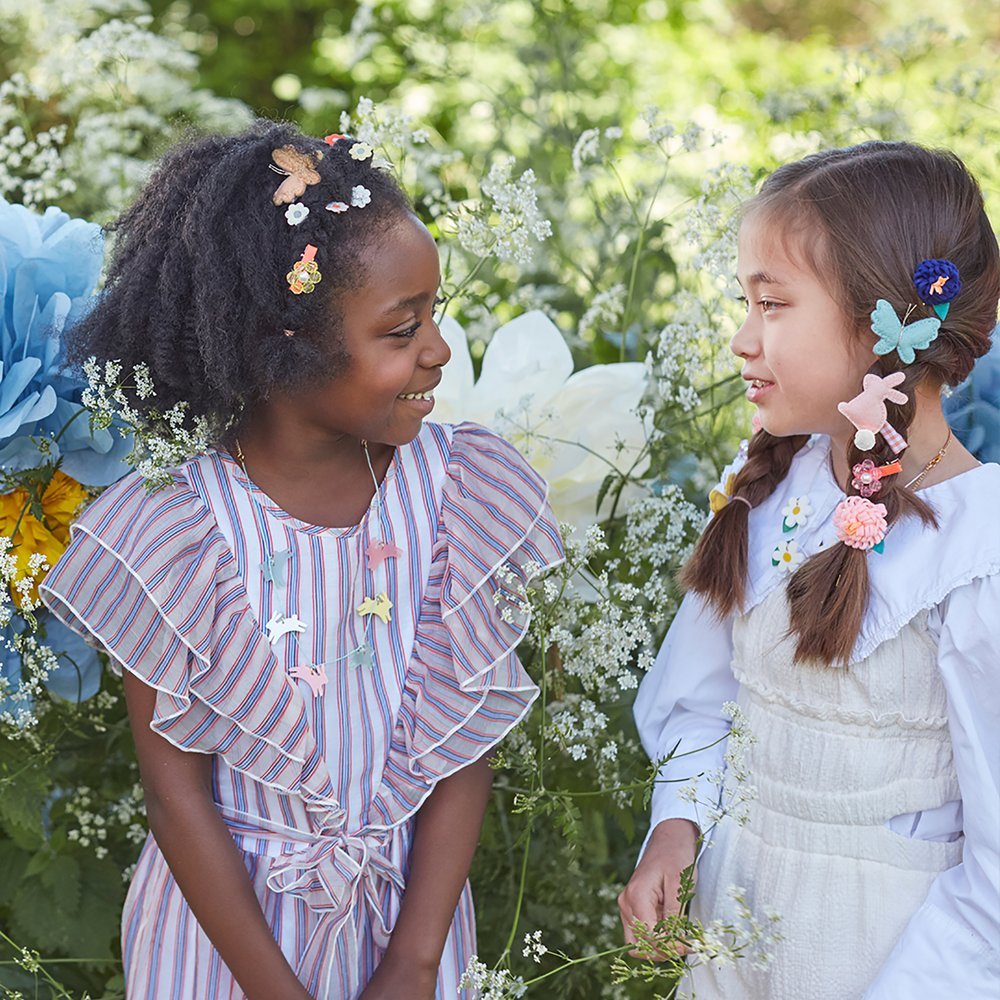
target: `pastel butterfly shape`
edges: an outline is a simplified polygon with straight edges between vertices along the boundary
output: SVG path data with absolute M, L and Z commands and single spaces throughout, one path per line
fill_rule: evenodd
M 915 351 L 927 348 L 937 337 L 941 323 L 940 318 L 925 318 L 906 325 L 900 320 L 895 310 L 889 302 L 880 298 L 871 314 L 871 329 L 879 338 L 874 348 L 874 354 L 881 356 L 890 354 L 895 350 L 904 364 L 912 364 L 915 360 Z
M 291 204 L 304 194 L 308 185 L 320 183 L 321 177 L 315 168 L 323 154 L 318 151 L 307 153 L 301 152 L 289 144 L 272 151 L 272 159 L 281 173 L 285 174 L 286 178 L 279 186 L 272 197 L 273 205 Z

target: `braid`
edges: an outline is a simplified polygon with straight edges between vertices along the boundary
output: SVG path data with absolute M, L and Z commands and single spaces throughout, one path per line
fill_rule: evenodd
M 681 586 L 703 595 L 721 618 L 740 611 L 743 606 L 748 575 L 749 509 L 757 506 L 769 497 L 788 473 L 795 456 L 808 440 L 808 435 L 778 437 L 761 430 L 752 438 L 748 448 L 747 460 L 733 480 L 732 496 L 743 498 L 746 502 L 731 502 L 711 519 L 680 575 Z
M 848 663 L 870 598 L 869 552 L 839 543 L 812 556 L 790 577 L 787 589 L 791 633 L 797 636 L 795 661 L 818 660 L 826 664 Z M 887 530 L 904 517 L 918 516 L 925 525 L 937 527 L 934 511 L 915 491 L 907 489 L 900 475 L 883 477 L 873 501 L 885 505 Z M 847 495 L 859 495 L 852 485 L 854 465 L 868 458 L 878 465 L 890 464 L 897 457 L 879 434 L 874 449 L 862 453 L 851 440 L 847 450 L 848 480 L 842 487 Z M 889 421 L 905 438 L 916 411 L 915 394 L 911 391 L 906 404 L 887 403 Z M 908 381 L 916 385 L 928 375 L 927 365 L 922 363 L 918 361 L 905 369 Z M 884 356 L 872 368 L 873 373 L 883 376 L 902 369 Z

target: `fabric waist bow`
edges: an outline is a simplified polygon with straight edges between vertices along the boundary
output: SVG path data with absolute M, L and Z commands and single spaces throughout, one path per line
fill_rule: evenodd
M 401 896 L 406 885 L 400 866 L 384 853 L 393 831 L 382 829 L 347 834 L 342 827 L 304 837 L 302 832 L 256 818 L 252 837 L 268 840 L 280 839 L 286 846 L 275 859 L 265 882 L 271 891 L 296 896 L 320 917 L 295 970 L 303 984 L 319 983 L 318 1000 L 351 997 L 364 985 L 359 980 L 362 965 L 358 951 L 361 928 L 359 920 L 362 910 L 367 915 L 376 947 L 386 949 L 392 930 L 386 915 L 386 888 Z M 245 825 L 238 820 L 231 824 L 238 829 Z M 224 812 L 227 822 L 237 819 Z

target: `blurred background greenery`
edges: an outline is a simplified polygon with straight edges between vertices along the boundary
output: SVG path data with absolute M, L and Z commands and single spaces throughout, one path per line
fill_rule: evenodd
M 481 178 L 506 153 L 536 176 L 540 208 L 554 228 L 526 267 L 492 258 L 465 289 L 454 313 L 468 330 L 477 358 L 499 324 L 531 307 L 544 309 L 562 330 L 578 365 L 645 358 L 684 326 L 702 366 L 700 409 L 654 399 L 655 440 L 648 480 L 681 482 L 693 497 L 730 456 L 748 416 L 726 382 L 737 370 L 723 352 L 738 315 L 727 276 L 731 211 L 756 180 L 780 163 L 820 148 L 877 138 L 904 138 L 955 149 L 979 176 L 994 220 L 1000 218 L 1000 7 L 995 0 L 581 0 L 462 0 L 331 4 L 323 0 L 110 0 L 96 6 L 74 0 L 0 1 L 0 128 L 0 194 L 104 221 L 127 203 L 151 162 L 184 125 L 236 129 L 253 113 L 293 119 L 315 135 L 333 132 L 363 97 L 407 115 L 428 137 L 404 176 L 424 217 L 435 227 L 458 281 L 471 261 L 454 240 L 448 211 L 481 197 Z M 57 743 L 32 763 L 24 744 L 0 747 L 0 923 L 17 941 L 75 961 L 54 967 L 72 995 L 119 996 L 114 939 L 124 888 L 117 875 L 135 859 L 135 844 L 109 819 L 106 856 L 96 857 L 64 839 L 55 843 L 35 814 L 49 809 L 53 788 L 90 787 L 87 809 L 96 815 L 129 793 L 136 777 L 120 702 L 95 732 L 76 719 L 71 756 Z M 548 944 L 575 956 L 614 946 L 620 939 L 614 896 L 629 874 L 645 830 L 642 796 L 598 796 L 533 814 L 515 813 L 501 781 L 475 869 L 482 957 L 492 962 L 505 948 L 517 900 L 522 833 L 533 823 L 527 891 L 517 933 L 542 928 Z M 545 778 L 552 788 L 586 790 L 639 780 L 645 767 L 631 728 L 629 690 L 601 706 L 623 746 L 614 778 L 554 750 Z M 652 996 L 652 986 L 611 986 L 606 964 L 577 966 L 544 986 L 552 997 Z M 61 186 L 18 153 L 17 127 L 28 141 L 52 130 L 73 183 Z M 0 986 L 33 989 L 38 980 L 0 951 Z M 68 857 L 79 867 L 75 894 L 61 899 Z M 510 961 L 524 975 L 535 969 L 516 947 Z M 695 455 L 695 474 L 675 471 Z M 58 804 L 45 823 L 61 821 Z

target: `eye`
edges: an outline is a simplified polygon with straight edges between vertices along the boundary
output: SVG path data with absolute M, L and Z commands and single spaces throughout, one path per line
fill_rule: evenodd
M 777 308 L 780 304 L 772 300 L 762 299 L 758 303 L 763 313 L 768 313 Z
M 415 324 L 403 330 L 391 332 L 390 336 L 408 339 L 412 339 L 419 330 L 422 324 L 420 322 L 416 322 Z
M 749 306 L 749 301 L 745 295 L 739 295 L 735 296 L 735 300 L 743 305 L 745 310 L 748 310 Z

